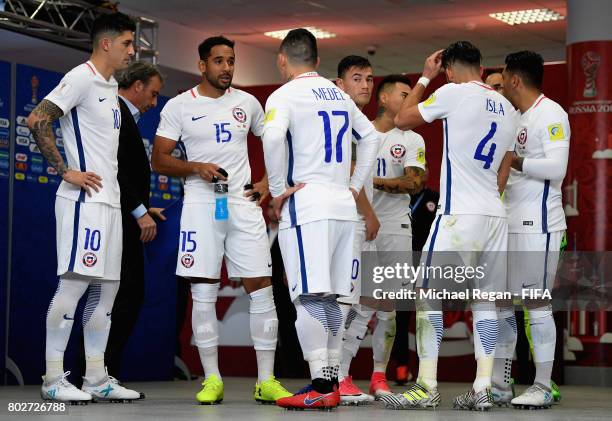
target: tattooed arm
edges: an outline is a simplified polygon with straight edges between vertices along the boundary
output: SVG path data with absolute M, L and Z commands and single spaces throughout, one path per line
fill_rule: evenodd
M 386 179 L 378 177 L 374 177 L 373 184 L 374 182 L 374 188 L 392 194 L 416 194 L 422 189 L 423 183 L 423 177 L 425 173 L 423 169 L 416 167 L 404 167 L 404 175 L 399 177 Z
M 42 100 L 29 116 L 27 122 L 31 132 L 42 155 L 46 158 L 49 163 L 66 182 L 79 186 L 85 190 L 90 197 L 91 195 L 90 187 L 99 192 L 98 187 L 102 187 L 99 176 L 91 172 L 81 172 L 68 168 L 57 148 L 55 136 L 53 132 L 53 122 L 61 117 L 63 113 L 59 107 L 49 100 Z

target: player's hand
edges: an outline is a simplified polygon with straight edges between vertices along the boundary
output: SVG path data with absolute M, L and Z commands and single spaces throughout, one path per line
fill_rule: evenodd
M 227 172 L 217 165 L 213 163 L 197 163 L 195 169 L 199 176 L 203 179 L 209 182 L 215 183 L 220 180 L 227 181 Z
M 256 183 L 252 184 L 248 184 L 244 186 L 245 190 L 244 195 L 252 201 L 256 202 L 258 206 L 269 196 L 269 186 L 266 178 Z
M 358 192 L 352 188 L 349 188 L 351 192 L 353 195 L 355 201 L 357 201 L 358 195 L 359 197 L 359 192 Z
M 274 213 L 279 221 L 281 220 L 281 213 L 283 205 L 286 199 L 305 186 L 305 183 L 301 183 L 289 188 L 281 195 L 272 199 Z
M 511 167 L 518 171 L 522 171 L 523 164 L 524 158 L 516 154 L 516 151 L 513 155 L 512 160 Z
M 366 241 L 373 241 L 376 239 L 378 232 L 380 228 L 380 223 L 375 213 L 373 212 L 369 215 L 364 217 L 366 228 Z
M 137 223 L 141 230 L 140 240 L 143 242 L 148 242 L 154 239 L 156 235 L 156 224 L 152 217 L 146 212 L 143 216 L 137 219 Z
M 84 172 L 68 169 L 62 176 L 63 180 L 69 183 L 83 188 L 89 197 L 92 197 L 91 188 L 97 192 L 103 187 L 101 183 L 102 178 L 96 174 L 92 172 Z
M 161 213 L 165 210 L 162 208 L 153 208 L 153 207 L 148 209 L 148 214 L 155 220 L 166 221 L 167 218 Z
M 442 71 L 442 52 L 445 50 L 438 50 L 429 56 L 425 61 L 424 67 L 422 75 L 427 78 L 431 80 L 435 79 Z

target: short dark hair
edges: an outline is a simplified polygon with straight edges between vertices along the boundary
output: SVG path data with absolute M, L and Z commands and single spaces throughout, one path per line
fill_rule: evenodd
M 109 33 L 110 34 L 119 35 L 126 31 L 134 32 L 136 30 L 136 26 L 133 20 L 128 15 L 118 12 L 107 14 L 103 14 L 99 16 L 94 20 L 90 35 L 94 48 L 101 35 Z
M 339 62 L 337 72 L 338 78 L 343 78 L 348 70 L 352 67 L 357 67 L 358 69 L 373 68 L 370 62 L 367 58 L 360 56 L 354 55 L 350 55 L 345 57 Z
M 234 48 L 235 42 L 221 35 L 219 36 L 209 37 L 202 42 L 198 47 L 199 56 L 201 60 L 206 60 L 210 56 L 212 48 L 219 45 L 225 45 L 233 49 Z
M 543 81 L 544 61 L 541 55 L 532 51 L 524 50 L 507 55 L 505 59 L 506 69 L 507 72 L 519 74 L 521 78 L 526 85 L 540 89 Z
M 312 33 L 303 28 L 290 30 L 281 43 L 280 48 L 280 52 L 286 55 L 291 63 L 302 64 L 315 65 L 318 57 L 318 51 L 316 39 Z
M 458 41 L 448 46 L 442 53 L 442 67 L 445 69 L 457 62 L 472 67 L 480 67 L 482 59 L 481 51 L 478 48 L 468 41 Z
M 390 85 L 394 85 L 396 83 L 402 83 L 412 87 L 411 79 L 407 75 L 397 74 L 393 74 L 387 76 L 383 78 L 377 87 L 376 96 L 377 100 L 380 100 L 380 95 L 384 89 Z
M 137 81 L 142 81 L 145 85 L 148 84 L 152 77 L 158 76 L 160 80 L 163 84 L 163 77 L 156 66 L 147 62 L 136 61 L 130 64 L 127 68 L 117 71 L 115 75 L 116 81 L 117 79 L 119 89 L 128 89 Z

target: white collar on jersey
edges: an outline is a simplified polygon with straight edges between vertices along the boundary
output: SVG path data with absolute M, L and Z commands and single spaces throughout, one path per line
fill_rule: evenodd
M 294 80 L 296 79 L 308 77 L 318 77 L 319 75 L 316 71 L 312 71 L 310 72 L 306 72 L 299 75 L 294 78 Z
M 136 123 L 138 123 L 139 120 L 141 116 L 141 114 L 137 107 L 131 103 L 128 99 L 121 95 L 119 95 L 123 100 L 126 104 Z

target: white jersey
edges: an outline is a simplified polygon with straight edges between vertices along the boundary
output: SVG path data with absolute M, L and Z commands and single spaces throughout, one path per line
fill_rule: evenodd
M 102 187 L 98 193 L 91 189 L 91 198 L 78 186 L 62 181 L 55 195 L 75 201 L 105 203 L 113 207 L 120 208 L 120 191 L 117 179 L 118 162 L 117 158 L 121 117 L 118 99 L 118 85 L 113 76 L 108 81 L 97 71 L 92 63 L 89 61 L 74 68 L 66 74 L 57 86 L 44 98 L 60 107 L 64 114 L 59 120 L 63 136 L 68 167 L 75 170 L 93 172 L 102 178 Z
M 306 186 L 288 198 L 288 206 L 283 207 L 280 229 L 326 219 L 358 221 L 355 201 L 349 188 L 349 182 L 357 190 L 361 189 L 366 177 L 365 168 L 360 169 L 359 162 L 367 162 L 369 174 L 374 161 L 378 138 L 371 122 L 366 118 L 349 97 L 331 82 L 313 71 L 299 76 L 276 90 L 267 100 L 265 130 L 276 128 L 286 132 L 285 153 L 287 159 L 286 174 L 286 184 L 290 186 L 304 182 Z M 358 162 L 353 177 L 363 177 L 357 182 L 350 179 L 351 155 L 351 136 L 358 140 Z M 271 179 L 271 194 L 277 195 L 275 183 Z M 266 161 L 275 157 L 266 155 Z
M 545 180 L 532 177 L 516 170 L 512 169 L 505 192 L 505 202 L 508 214 L 509 232 L 514 233 L 545 233 L 554 232 L 566 229 L 565 216 L 562 205 L 561 180 Z M 559 104 L 541 95 L 528 110 L 521 115 L 517 134 L 515 151 L 520 157 L 535 159 L 545 158 L 547 153 L 555 148 L 569 148 L 570 128 L 567 114 Z
M 444 141 L 440 180 L 440 199 L 438 207 L 438 214 L 466 214 L 505 217 L 506 213 L 498 191 L 497 180 L 498 169 L 507 151 L 513 151 L 518 119 L 518 114 L 508 100 L 488 86 L 476 81 L 458 84 L 449 83 L 439 88 L 425 101 L 417 105 L 424 120 L 428 122 L 443 118 Z
M 379 133 L 381 138 L 380 145 L 374 169 L 376 177 L 387 179 L 400 177 L 405 174 L 404 169 L 408 167 L 417 167 L 425 170 L 425 144 L 422 136 L 410 130 L 405 131 L 395 128 L 385 133 Z M 375 189 L 372 203 L 376 214 L 381 223 L 389 222 L 410 223 L 410 194 L 394 194 Z
M 244 196 L 244 185 L 251 183 L 251 171 L 248 156 L 247 137 L 250 129 L 255 136 L 261 136 L 263 127 L 264 116 L 262 107 L 254 96 L 238 89 L 228 88 L 224 95 L 216 99 L 200 95 L 195 87 L 180 94 L 168 101 L 161 112 L 157 135 L 175 141 L 181 140 L 184 145 L 187 160 L 192 162 L 211 163 L 217 164 L 227 172 L 229 185 L 228 202 L 236 204 L 246 203 L 250 200 Z M 185 203 L 215 203 L 214 184 L 202 179 L 198 174 L 187 176 L 185 186 Z

